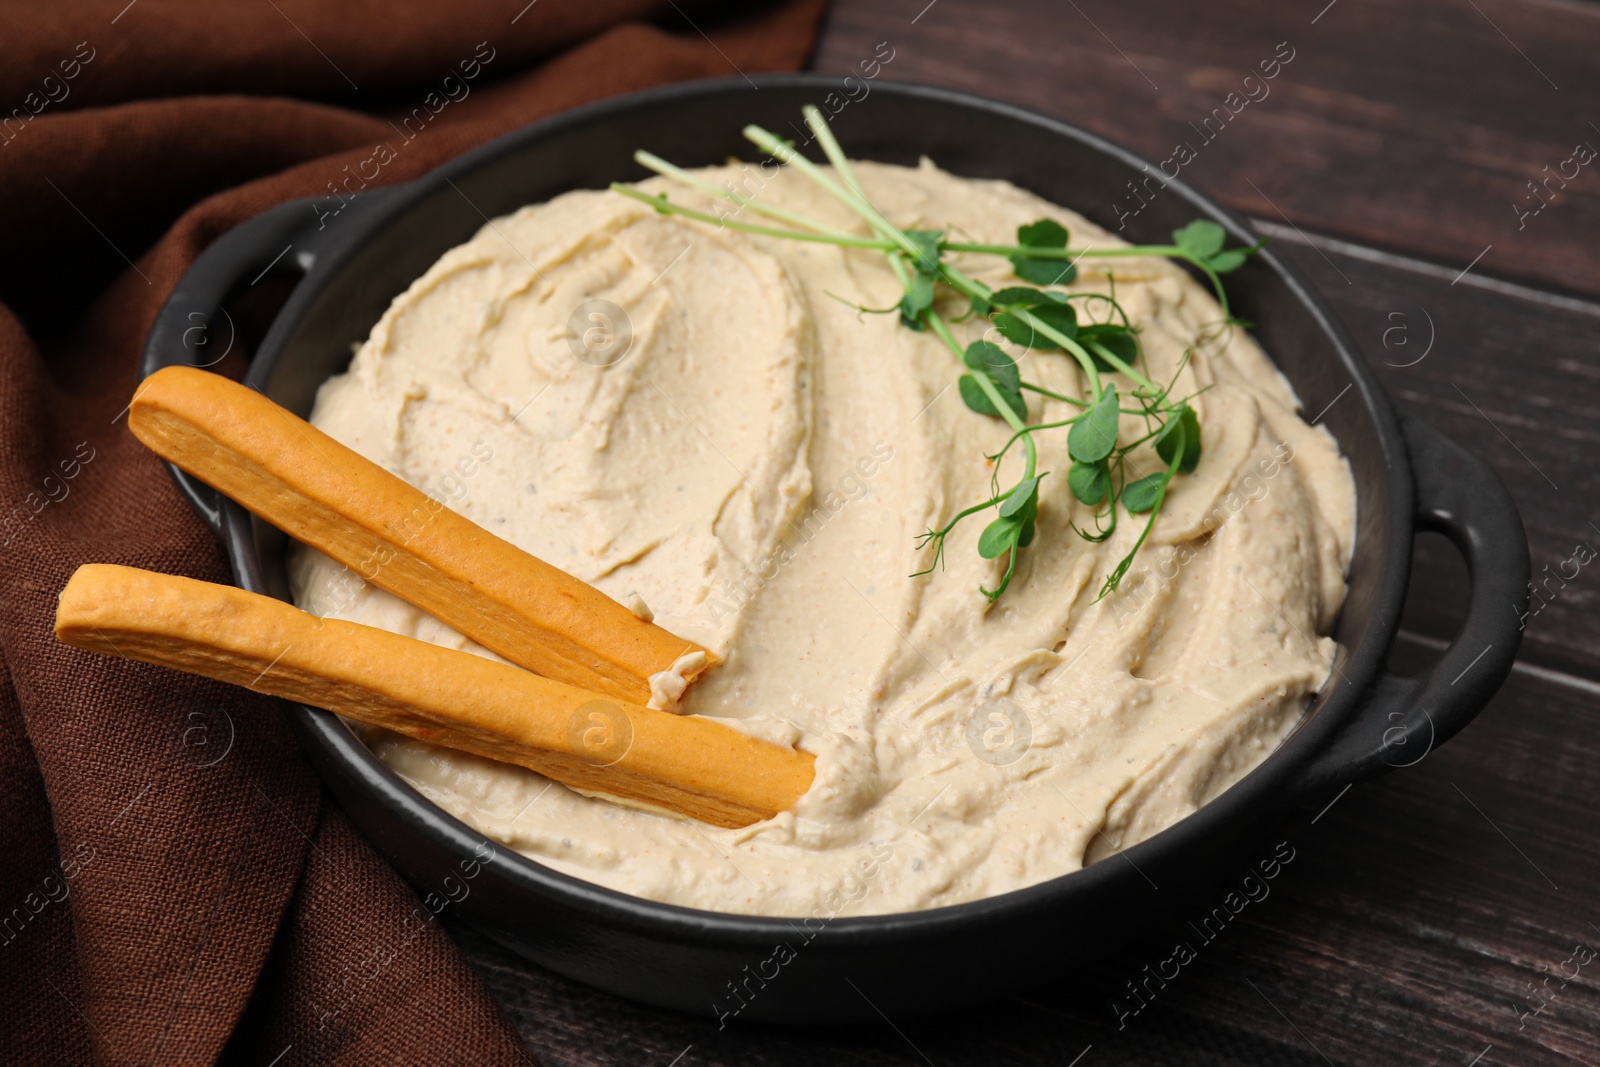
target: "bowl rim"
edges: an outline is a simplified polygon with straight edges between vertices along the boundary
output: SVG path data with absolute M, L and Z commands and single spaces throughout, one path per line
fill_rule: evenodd
M 1350 337 L 1317 292 L 1268 246 L 1259 255 L 1333 346 L 1372 425 L 1386 463 L 1387 538 L 1369 624 L 1352 647 L 1340 645 L 1334 663 L 1345 684 L 1324 685 L 1290 733 L 1256 766 L 1205 805 L 1119 855 L 1142 868 L 1185 839 L 1225 830 L 1242 812 L 1293 789 L 1293 779 L 1358 715 L 1394 636 L 1405 591 L 1414 521 L 1410 508 L 1413 488 L 1410 458 L 1391 402 Z M 653 939 L 737 948 L 767 947 L 794 936 L 797 925 L 817 916 L 773 916 L 711 911 L 638 897 L 549 867 L 470 827 L 427 798 L 379 760 L 338 716 L 304 705 L 291 706 L 302 741 L 316 746 L 389 812 L 456 857 L 470 857 L 486 843 L 494 849 L 493 867 L 510 887 Z M 245 376 L 244 383 L 265 392 L 271 372 L 322 285 L 358 254 L 366 238 L 432 195 L 524 145 L 639 109 L 759 89 L 834 90 L 838 77 L 808 72 L 707 79 L 656 87 L 583 105 L 517 128 L 399 185 L 364 191 L 370 203 L 345 227 L 280 310 Z M 1068 893 L 1104 890 L 1126 876 L 1119 865 L 1100 862 L 1017 889 L 974 900 L 907 912 L 822 918 L 828 943 L 845 949 L 886 946 L 957 929 L 994 926 L 1050 911 Z M 1112 158 L 1134 170 L 1151 170 L 1152 162 L 1088 130 L 1021 107 L 958 90 L 900 81 L 875 81 L 872 92 L 1005 117 Z M 264 576 L 248 513 L 231 501 L 223 500 L 224 540 L 241 585 L 265 593 Z M 1251 233 L 1244 219 L 1179 178 L 1164 185 L 1239 239 Z

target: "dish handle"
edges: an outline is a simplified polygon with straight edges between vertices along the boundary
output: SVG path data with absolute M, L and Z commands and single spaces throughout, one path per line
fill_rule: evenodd
M 271 273 L 298 275 L 297 288 L 344 231 L 352 229 L 349 217 L 377 207 L 396 186 L 366 191 L 349 201 L 336 220 L 319 205 L 328 198 L 288 201 L 234 227 L 208 246 L 187 270 L 158 313 L 146 340 L 141 362 L 141 379 L 169 365 L 215 368 L 238 344 L 237 327 L 224 305 L 230 296 L 251 288 Z M 222 498 L 214 489 L 168 463 L 169 472 L 197 514 L 220 538 L 223 527 Z
M 1462 627 L 1434 667 L 1413 678 L 1381 673 L 1359 713 L 1309 767 L 1296 792 L 1314 794 L 1417 763 L 1470 722 L 1491 699 L 1509 673 L 1519 647 L 1529 598 L 1530 564 L 1525 532 L 1511 495 L 1489 467 L 1419 419 L 1400 414 L 1415 481 L 1414 530 L 1442 532 L 1464 557 L 1469 573 L 1469 603 Z

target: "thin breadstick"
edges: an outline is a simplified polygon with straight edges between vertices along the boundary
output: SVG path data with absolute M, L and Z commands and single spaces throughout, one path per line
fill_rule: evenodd
M 423 609 L 500 655 L 536 673 L 637 704 L 651 701 L 651 675 L 675 669 L 688 681 L 718 661 L 713 653 L 645 620 L 593 587 L 490 533 L 251 389 L 209 372 L 175 365 L 145 378 L 130 407 L 129 428 L 144 445 L 298 540 L 319 549 L 366 580 Z
M 55 630 L 58 639 L 74 647 L 183 670 L 318 707 L 427 742 L 526 767 L 577 789 L 661 809 L 722 827 L 742 827 L 789 809 L 809 787 L 814 776 L 814 756 L 749 736 L 719 722 L 631 705 L 495 661 L 351 622 L 319 618 L 280 601 L 228 586 L 114 565 L 80 566 L 60 595 Z

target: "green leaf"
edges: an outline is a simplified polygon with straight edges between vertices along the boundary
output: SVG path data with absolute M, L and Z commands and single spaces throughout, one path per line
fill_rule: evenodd
M 1148 512 L 1154 508 L 1162 492 L 1166 480 L 1168 476 L 1166 472 L 1159 472 L 1140 479 L 1124 487 L 1121 498 L 1122 502 L 1129 512 L 1136 514 Z
M 1183 451 L 1177 468 L 1179 472 L 1188 474 L 1193 471 L 1201 458 L 1201 438 L 1197 414 L 1187 403 L 1180 405 L 1178 415 L 1168 420 L 1154 438 L 1154 443 L 1157 453 L 1165 463 L 1171 466 L 1180 446 L 1180 432 Z
M 999 413 L 994 407 L 973 376 L 969 375 L 962 375 L 958 380 L 958 390 L 963 401 L 969 409 L 980 414 L 998 417 Z
M 1016 484 L 1010 496 L 999 505 L 999 514 L 1003 517 L 1012 517 L 1028 508 L 1030 504 L 1036 506 L 1036 495 L 1039 483 L 1039 477 L 1030 477 Z
M 1076 276 L 1076 266 L 1071 260 L 1034 257 L 1017 252 L 1009 257 L 1015 273 L 1026 280 L 1045 285 L 1070 283 Z M 1065 228 L 1052 220 L 1044 219 L 1017 228 L 1017 241 L 1019 245 L 1038 248 L 1065 249 L 1069 235 Z
M 1033 348 L 1035 336 L 1032 327 L 1011 313 L 1003 312 L 994 316 L 992 321 L 997 330 L 1005 339 L 1027 348 Z
M 1076 339 L 1089 350 L 1099 371 L 1112 372 L 1117 370 L 1089 346 L 1093 342 L 1104 346 L 1115 356 L 1132 367 L 1137 359 L 1138 351 L 1136 338 L 1127 327 L 1110 323 L 1085 326 L 1078 329 Z
M 978 543 L 978 552 L 983 559 L 992 559 L 996 558 L 1012 547 L 1017 541 L 1022 525 L 1017 519 L 1003 517 L 995 520 L 986 527 L 980 536 Z
M 1070 338 L 1076 337 L 1077 329 L 1076 311 L 1069 305 L 1062 304 L 1058 305 L 1047 305 L 1034 308 L 1031 313 L 1045 325 Z M 1051 347 L 1056 347 L 1053 341 Z
M 1106 464 L 1103 460 L 1098 463 L 1090 464 L 1074 462 L 1068 473 L 1068 486 L 1075 498 L 1087 505 L 1095 506 L 1101 503 L 1108 494 L 1110 486 L 1110 475 Z
M 980 414 L 998 417 L 1003 417 L 991 402 L 974 377 L 970 375 L 962 375 L 958 381 L 958 390 L 963 401 L 969 409 Z M 1020 391 L 1011 391 L 996 383 L 996 387 L 1005 401 L 1019 418 L 1026 418 L 1026 405 Z
M 962 355 L 963 361 L 972 370 L 985 372 L 1003 392 L 1020 394 L 1020 373 L 1013 358 L 997 345 L 984 341 L 977 341 L 969 345 Z
M 993 323 L 1004 338 L 1028 349 L 1038 351 L 1058 350 L 1061 346 L 1058 342 L 1035 330 L 1032 324 L 1016 314 L 1004 312 L 994 317 Z M 1051 303 L 1034 307 L 1028 312 L 1042 324 L 1069 338 L 1075 337 L 1077 333 L 1076 313 L 1072 307 L 1064 304 Z
M 920 319 L 921 313 L 931 307 L 934 294 L 932 277 L 919 273 L 913 275 L 899 304 L 899 309 L 902 325 L 920 330 L 923 324 Z
M 1245 262 L 1248 254 L 1245 249 L 1229 249 L 1212 256 L 1207 262 L 1211 269 L 1218 274 L 1228 273 L 1236 269 Z
M 1063 259 L 1048 259 L 1014 255 L 1009 257 L 1013 265 L 1014 274 L 1026 280 L 1045 285 L 1070 283 L 1075 280 L 1077 271 L 1076 265 L 1072 261 Z
M 989 301 L 974 295 L 969 298 L 969 309 L 968 314 L 974 316 L 982 316 L 987 317 L 993 310 L 992 305 Z
M 1017 545 L 1027 546 L 1033 539 L 1038 508 L 1037 488 L 1039 480 L 1043 474 L 1020 483 L 999 509 L 1002 517 L 1018 524 Z
M 938 271 L 941 253 L 939 245 L 943 231 L 931 230 L 906 230 L 905 235 L 918 250 L 912 264 L 919 273 L 933 275 Z
M 991 293 L 990 303 L 995 306 L 1017 306 L 1033 308 L 1055 304 L 1066 304 L 1068 299 L 1064 294 L 1028 287 L 1006 287 Z
M 1225 231 L 1218 223 L 1200 218 L 1173 233 L 1174 243 L 1201 260 L 1208 260 L 1222 250 L 1225 239 Z
M 1018 245 L 1037 247 L 1064 248 L 1067 243 L 1069 235 L 1067 230 L 1059 223 L 1049 219 L 1043 219 L 1018 227 L 1016 233 Z
M 1119 402 L 1115 386 L 1107 383 L 1099 401 L 1073 423 L 1068 436 L 1069 453 L 1075 461 L 1092 464 L 1105 460 L 1115 448 L 1119 418 Z

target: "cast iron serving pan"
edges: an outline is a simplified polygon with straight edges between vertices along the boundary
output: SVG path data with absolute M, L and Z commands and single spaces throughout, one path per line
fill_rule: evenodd
M 303 747 L 334 795 L 369 839 L 428 899 L 545 966 L 610 992 L 695 1013 L 815 1023 L 928 1011 L 1002 994 L 1041 981 L 1147 930 L 1158 915 L 1231 876 L 1260 853 L 1265 834 L 1286 805 L 1416 761 L 1478 714 L 1507 675 L 1518 645 L 1530 571 L 1525 536 L 1513 503 L 1490 469 L 1422 423 L 1396 412 L 1340 325 L 1316 294 L 1269 248 L 1227 280 L 1235 304 L 1312 415 L 1333 432 L 1355 471 L 1359 510 L 1348 596 L 1335 633 L 1340 648 L 1331 680 L 1278 751 L 1210 804 L 1114 860 L 994 898 L 926 911 L 877 917 L 786 919 L 726 915 L 640 900 L 554 871 L 493 843 L 424 799 L 375 759 L 337 717 L 304 706 L 292 710 Z M 798 75 L 706 82 L 652 91 L 585 107 L 512 133 L 409 184 L 282 205 L 231 231 L 202 254 L 166 303 L 145 347 L 145 373 L 173 363 L 212 365 L 233 341 L 233 321 L 219 308 L 266 273 L 299 277 L 255 355 L 245 382 L 305 417 L 320 383 L 343 369 L 389 303 L 449 248 L 468 239 L 489 219 L 573 189 L 645 177 L 630 155 L 643 146 L 685 166 L 755 157 L 738 132 L 747 122 L 786 132 L 804 104 L 824 103 L 838 79 Z M 832 119 L 839 138 L 856 158 L 912 165 L 925 154 L 957 175 L 1008 180 L 1116 230 L 1115 203 L 1153 167 L 1128 152 L 1080 129 L 1005 105 L 943 90 L 875 82 L 868 97 L 851 102 Z M 1469 617 L 1440 662 L 1424 675 L 1402 679 L 1384 669 L 1406 588 L 1413 537 L 1420 530 L 1442 531 L 1464 555 L 1471 574 Z M 223 541 L 240 586 L 288 599 L 284 536 L 175 470 L 182 491 Z M 1173 181 L 1126 225 L 1135 242 L 1168 243 L 1170 231 L 1197 217 L 1215 219 L 1238 244 L 1255 240 L 1241 220 L 1180 181 Z

